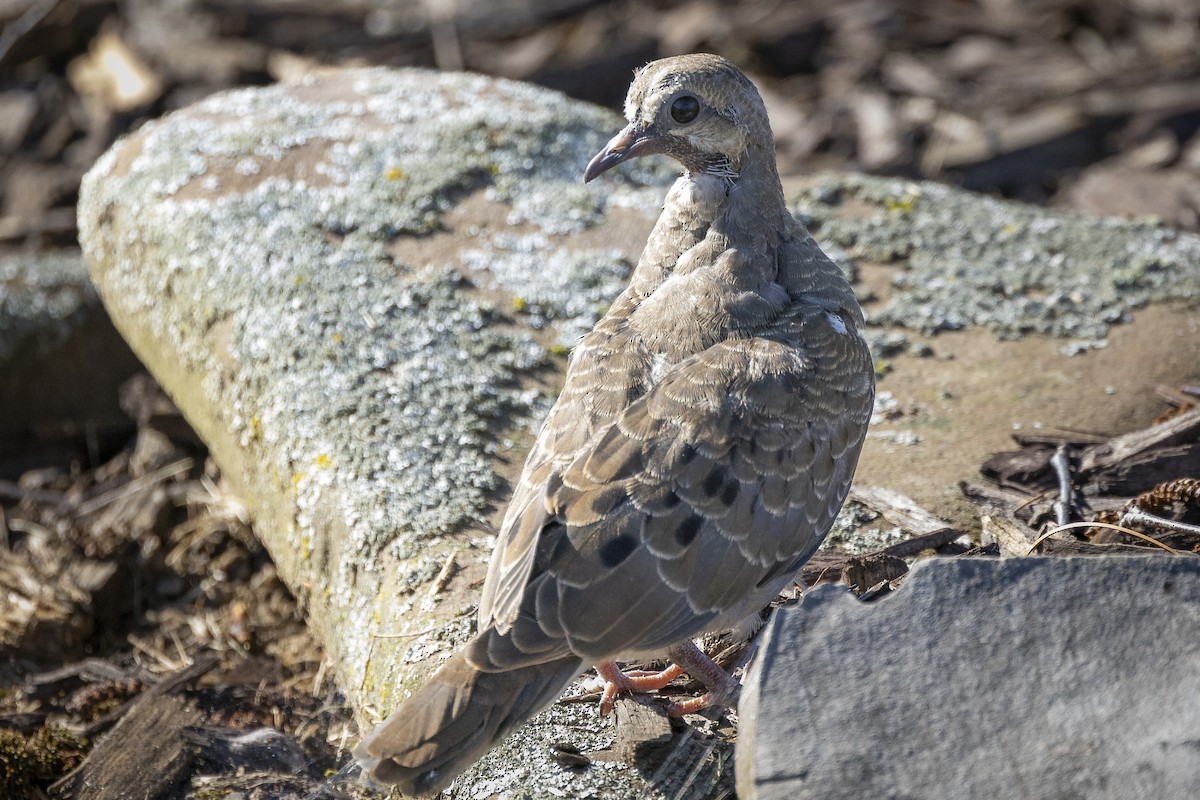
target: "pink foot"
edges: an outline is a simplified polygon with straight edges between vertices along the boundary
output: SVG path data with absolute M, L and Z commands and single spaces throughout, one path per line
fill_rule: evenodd
M 710 707 L 728 705 L 736 699 L 741 687 L 739 681 L 723 669 L 690 640 L 681 645 L 668 650 L 668 656 L 672 662 L 681 666 L 687 673 L 707 687 L 708 691 L 699 697 L 690 700 L 670 703 L 667 708 L 667 716 L 678 717 L 697 712 Z
M 624 673 L 613 661 L 599 663 L 596 668 L 599 675 L 606 682 L 600 702 L 600 715 L 605 716 L 612 712 L 617 696 L 623 692 L 646 692 L 660 690 L 677 677 L 683 674 L 684 669 L 674 664 L 660 672 L 638 670 Z
M 735 699 L 740 689 L 740 682 L 711 660 L 694 642 L 689 641 L 667 651 L 667 655 L 673 663 L 662 672 L 642 671 L 623 672 L 613 661 L 599 663 L 595 669 L 606 684 L 600 702 L 600 714 L 606 715 L 612 712 L 617 697 L 623 692 L 647 692 L 661 689 L 685 672 L 704 684 L 709 689 L 705 694 L 690 700 L 670 703 L 666 708 L 667 715 L 676 717 L 697 712 L 709 707 L 727 705 Z

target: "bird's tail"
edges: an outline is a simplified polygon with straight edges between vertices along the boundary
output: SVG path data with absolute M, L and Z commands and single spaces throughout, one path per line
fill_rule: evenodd
M 583 667 L 579 658 L 572 655 L 548 662 L 495 671 L 484 671 L 471 664 L 467 656 L 472 647 L 456 654 L 434 674 L 424 686 L 402 704 L 355 749 L 354 756 L 373 780 L 397 785 L 406 796 L 424 796 L 438 792 L 526 720 L 557 698 Z

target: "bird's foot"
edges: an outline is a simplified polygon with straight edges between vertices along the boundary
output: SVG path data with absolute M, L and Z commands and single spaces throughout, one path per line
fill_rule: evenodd
M 666 709 L 668 716 L 679 717 L 697 712 L 713 706 L 727 706 L 736 700 L 741 688 L 740 682 L 710 658 L 693 641 L 688 641 L 682 645 L 668 650 L 667 654 L 673 663 L 679 665 L 692 677 L 704 684 L 708 690 L 705 694 L 687 701 L 671 702 Z
M 659 672 L 639 670 L 624 672 L 612 661 L 600 663 L 596 668 L 605 685 L 600 702 L 600 715 L 605 716 L 612 712 L 617 698 L 622 692 L 647 692 L 661 689 L 685 672 L 705 685 L 709 691 L 699 697 L 689 700 L 669 703 L 666 710 L 667 716 L 678 717 L 697 712 L 709 707 L 730 705 L 736 698 L 741 688 L 740 682 L 712 660 L 693 642 L 689 641 L 684 644 L 668 650 L 668 656 L 672 662 L 668 668 Z
M 672 664 L 666 669 L 659 672 L 640 670 L 624 672 L 612 661 L 599 663 L 596 668 L 599 675 L 606 682 L 600 702 L 600 714 L 605 717 L 612 712 L 617 698 L 621 692 L 647 692 L 661 689 L 684 672 L 682 667 Z

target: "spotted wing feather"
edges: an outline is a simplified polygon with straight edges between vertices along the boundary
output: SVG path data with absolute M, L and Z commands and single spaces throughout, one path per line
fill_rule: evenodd
M 724 341 L 682 362 L 596 434 L 593 441 L 560 466 L 546 460 L 548 474 L 512 528 L 531 538 L 525 583 L 510 617 L 515 650 L 505 657 L 519 663 L 523 649 L 567 650 L 594 661 L 619 654 L 660 649 L 719 624 L 729 624 L 765 602 L 819 545 L 848 491 L 872 398 L 868 352 L 859 335 L 842 331 L 818 308 L 804 305 L 775 336 Z

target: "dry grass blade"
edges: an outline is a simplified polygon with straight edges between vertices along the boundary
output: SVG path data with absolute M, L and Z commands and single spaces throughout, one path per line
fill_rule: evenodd
M 133 480 L 111 491 L 104 493 L 81 504 L 78 509 L 78 513 L 82 516 L 86 516 L 125 497 L 132 495 L 154 485 L 191 469 L 194 464 L 193 458 L 184 458 Z
M 1036 538 L 1031 545 L 1027 555 L 1032 555 L 1039 545 L 1053 535 L 1070 529 L 1099 527 L 1118 531 L 1142 540 L 1161 548 L 1174 555 L 1183 555 L 1183 553 L 1147 535 L 1123 526 L 1101 522 L 1078 522 L 1054 527 Z

